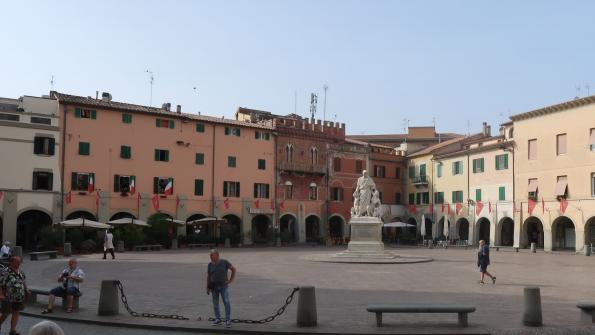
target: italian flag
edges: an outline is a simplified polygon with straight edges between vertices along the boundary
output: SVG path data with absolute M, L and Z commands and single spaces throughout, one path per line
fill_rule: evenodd
M 88 189 L 87 191 L 90 193 L 92 193 L 94 190 L 94 176 L 93 174 L 89 174 Z
M 132 176 L 130 178 L 130 183 L 129 190 L 130 194 L 134 194 L 135 192 L 135 178 L 136 177 Z
M 164 194 L 167 195 L 172 195 L 173 193 L 173 180 L 170 178 L 164 190 Z

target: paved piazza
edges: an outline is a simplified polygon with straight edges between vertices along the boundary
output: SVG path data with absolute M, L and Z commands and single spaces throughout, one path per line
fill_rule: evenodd
M 492 264 L 488 270 L 497 276 L 497 284 L 479 284 L 475 249 L 442 249 L 404 248 L 391 251 L 413 256 L 433 258 L 433 262 L 412 264 L 351 264 L 312 262 L 305 259 L 312 254 L 335 253 L 343 249 L 318 247 L 285 247 L 281 248 L 259 248 L 221 249 L 221 255 L 237 267 L 238 273 L 231 289 L 232 317 L 246 319 L 263 318 L 275 312 L 295 286 L 315 286 L 319 326 L 312 329 L 295 328 L 297 297 L 286 313 L 268 325 L 234 325 L 233 331 L 242 330 L 288 332 L 365 333 L 431 333 L 566 334 L 594 334 L 595 327 L 581 326 L 576 302 L 580 300 L 595 300 L 595 258 L 563 252 L 553 254 L 503 251 L 491 253 Z M 79 256 L 79 262 L 89 277 L 82 287 L 81 310 L 71 315 L 56 311 L 52 316 L 121 323 L 213 329 L 204 319 L 212 315 L 210 297 L 205 294 L 205 274 L 208 257 L 207 250 L 182 250 L 175 251 L 149 252 L 129 252 L 118 255 L 116 261 L 102 260 L 99 254 Z M 385 327 L 377 329 L 373 315 L 365 311 L 366 305 L 374 303 L 472 303 L 478 310 L 469 315 L 469 329 L 456 328 L 456 315 L 409 314 L 384 316 Z M 181 314 L 190 317 L 192 321 L 171 321 L 136 319 L 128 316 L 121 305 L 119 317 L 96 317 L 100 283 L 101 279 L 118 279 L 122 281 L 131 307 L 139 312 Z M 67 264 L 65 259 L 34 261 L 26 260 L 23 266 L 30 285 L 52 287 L 57 273 Z M 523 307 L 523 286 L 540 285 L 545 327 L 534 329 L 521 326 Z M 41 306 L 27 308 L 26 312 L 38 314 Z M 199 314 L 204 321 L 194 320 Z

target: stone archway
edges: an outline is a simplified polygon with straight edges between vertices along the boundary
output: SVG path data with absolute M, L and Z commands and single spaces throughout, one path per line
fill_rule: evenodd
M 340 216 L 334 215 L 329 218 L 329 234 L 331 238 L 342 238 L 344 235 L 343 229 L 344 225 L 344 221 L 343 220 Z
M 320 242 L 320 220 L 318 216 L 314 215 L 308 215 L 310 216 L 306 217 L 305 223 L 306 227 L 306 242 Z
M 585 234 L 584 232 L 585 238 L 585 245 L 591 246 L 595 246 L 595 216 L 593 217 L 592 217 L 588 220 L 587 221 L 585 225 Z
M 565 216 L 560 216 L 553 221 L 552 226 L 552 250 L 576 250 L 576 237 L 575 226 L 572 220 Z
M 496 245 L 507 246 L 513 246 L 514 242 L 514 220 L 509 217 L 505 217 L 500 220 L 498 226 L 499 228 L 496 235 Z
M 193 221 L 200 220 L 207 217 L 203 214 L 197 213 L 190 216 L 186 219 L 186 239 L 188 244 L 203 244 L 214 243 L 215 221 L 189 224 L 188 223 Z M 214 221 L 217 218 L 213 218 Z
M 66 216 L 66 220 L 68 220 L 80 218 L 84 218 L 90 220 L 96 221 L 97 220 L 95 215 L 87 211 L 81 210 L 70 213 Z
M 299 239 L 298 234 L 298 228 L 297 219 L 294 215 L 290 214 L 285 214 L 280 217 L 280 226 L 279 224 L 280 231 L 280 235 L 282 242 L 298 242 Z
M 477 237 L 477 241 L 484 240 L 486 244 L 490 245 L 491 241 L 490 231 L 491 227 L 491 223 L 488 218 L 482 217 L 477 221 L 476 225 Z
M 116 213 L 110 217 L 109 221 L 116 220 L 124 218 L 131 218 L 135 219 L 137 218 L 133 215 L 127 212 L 118 212 Z
M 52 227 L 52 219 L 47 213 L 37 210 L 28 210 L 21 213 L 17 218 L 17 238 L 16 245 L 22 246 L 23 250 L 28 251 L 37 250 L 42 247 L 41 244 L 42 240 L 41 231 L 46 227 Z
M 461 218 L 457 220 L 456 225 L 456 229 L 458 236 L 459 239 L 463 241 L 469 241 L 469 221 L 465 218 Z
M 268 216 L 260 214 L 253 217 L 251 222 L 252 230 L 252 239 L 254 244 L 273 242 L 274 237 L 272 224 Z
M 227 221 L 219 226 L 219 236 L 224 243 L 225 238 L 230 238 L 231 245 L 235 245 L 243 243 L 242 238 L 242 220 L 237 216 L 233 214 L 227 214 L 222 217 Z
M 544 238 L 543 225 L 540 219 L 536 217 L 532 216 L 525 220 L 522 231 L 521 236 L 521 241 L 520 246 L 524 248 L 529 248 L 532 242 L 536 243 L 537 248 L 544 248 Z

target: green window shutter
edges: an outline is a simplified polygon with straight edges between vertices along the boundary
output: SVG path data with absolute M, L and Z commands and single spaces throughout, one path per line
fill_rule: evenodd
M 413 166 L 409 166 L 408 169 L 408 174 L 410 179 L 413 179 L 415 176 L 415 167 Z
M 237 182 L 236 185 L 237 185 L 236 192 L 237 192 L 236 195 L 238 197 L 241 195 L 240 190 L 240 182 Z
M 158 117 L 156 120 L 156 127 L 161 127 L 160 119 Z
M 71 190 L 77 190 L 78 188 L 78 176 L 76 172 L 72 172 L 71 175 Z
M 437 177 L 442 177 L 442 164 L 438 164 L 436 165 L 437 173 Z
M 114 174 L 114 192 L 120 192 L 120 187 L 119 180 L 120 176 L 116 174 L 115 176 Z
M 484 158 L 481 158 L 481 162 L 480 160 L 481 164 L 481 171 L 484 172 Z
M 267 169 L 266 168 L 266 160 L 262 159 L 259 159 L 258 162 L 258 169 L 263 170 Z
M 169 127 L 170 129 L 174 129 L 175 125 L 175 122 L 173 120 L 169 120 Z
M 481 189 L 476 189 L 476 201 L 482 201 L 481 193 Z
M 81 118 L 81 108 L 77 108 L 79 107 L 75 108 L 75 117 L 77 118 Z
M 97 117 L 97 111 L 95 110 L 91 110 L 91 119 L 96 119 Z
M 504 169 L 508 169 L 508 154 L 505 154 L 504 157 Z
M 267 198 L 268 200 L 269 196 L 269 184 L 265 184 L 265 198 Z M 342 189 L 341 190 L 342 192 Z
M 49 150 L 48 154 L 50 155 L 54 155 L 55 153 L 55 140 L 54 138 L 50 138 L 49 141 Z
M 155 161 L 159 161 L 160 159 L 159 149 L 155 149 L 154 153 L 154 157 Z
M 203 194 L 203 190 L 204 184 L 203 180 L 197 179 L 195 181 L 195 195 L 200 196 L 204 195 Z
M 265 135 L 265 140 L 268 140 L 266 141 L 270 140 L 270 134 L 268 133 L 263 134 Z
M 86 142 L 79 142 L 79 155 L 89 155 L 90 153 L 90 143 Z
M 500 187 L 499 188 L 499 200 L 501 201 L 505 201 L 506 197 L 505 192 L 505 188 L 506 187 L 502 186 Z
M 477 165 L 478 161 L 475 159 L 471 162 L 473 163 L 472 165 L 472 169 L 473 173 L 477 173 L 477 167 L 478 163 Z
M 456 173 L 456 162 L 452 162 L 452 166 L 451 171 L 452 169 L 452 175 L 455 175 Z
M 158 185 L 159 187 L 159 179 L 158 177 L 154 177 L 153 180 L 153 192 L 154 194 L 158 194 L 159 189 Z
M 127 123 L 127 116 L 126 118 L 127 114 L 122 114 L 122 121 L 123 123 Z
M 225 127 L 224 130 L 225 135 L 230 135 L 230 129 L 229 127 Z
M 165 154 L 165 160 L 163 161 L 169 162 L 169 150 L 164 150 Z
M 253 189 L 253 198 L 257 198 L 258 196 L 258 185 L 259 184 L 255 183 Z
M 452 193 L 452 203 L 456 203 L 457 197 L 456 193 L 458 192 L 454 191 Z
M 463 163 L 461 162 L 459 162 L 460 169 L 459 170 L 459 174 L 463 174 Z
M 200 123 L 197 123 L 196 126 L 196 131 L 202 133 L 204 133 L 205 129 L 204 124 Z
M 425 164 L 421 164 L 420 167 L 420 176 L 425 176 L 426 174 L 426 166 Z
M 239 137 L 240 137 L 240 128 L 237 128 L 236 136 Z
M 259 131 L 255 131 L 255 139 L 260 139 L 260 132 Z
M 204 154 L 202 153 L 197 153 L 196 156 L 196 161 L 195 161 L 197 165 L 203 165 L 204 163 Z

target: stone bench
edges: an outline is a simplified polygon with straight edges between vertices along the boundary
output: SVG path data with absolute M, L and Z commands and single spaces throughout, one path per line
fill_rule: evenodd
M 595 323 L 595 301 L 589 302 L 584 301 L 582 302 L 577 303 L 577 307 L 581 310 L 581 322 L 591 324 Z
M 161 250 L 162 246 L 163 245 L 156 244 L 158 245 L 139 245 L 134 247 L 135 251 L 153 250 L 157 250 L 157 251 Z
M 187 244 L 187 248 L 188 246 L 191 250 L 192 249 L 196 247 L 201 247 L 214 248 L 215 246 L 215 244 L 213 243 L 197 243 L 193 244 Z
M 41 256 L 45 255 L 49 256 L 50 259 L 56 259 L 57 257 L 57 252 L 55 251 L 42 251 L 40 252 L 33 252 L 29 253 L 30 259 L 31 261 L 38 260 L 38 257 Z
M 468 327 L 468 313 L 474 312 L 477 309 L 473 306 L 465 305 L 415 305 L 397 304 L 395 305 L 370 305 L 367 307 L 367 311 L 376 314 L 376 320 L 378 328 L 382 326 L 382 314 L 385 313 L 458 313 L 458 325 L 461 327 Z
M 27 303 L 34 304 L 38 302 L 37 296 L 42 295 L 49 296 L 51 289 L 44 288 L 38 287 L 28 287 L 28 288 L 31 293 L 27 301 Z M 79 307 L 79 297 L 83 294 L 73 295 L 73 309 L 78 309 Z M 67 300 L 65 295 L 63 298 L 62 296 L 62 309 L 66 310 L 67 308 Z

